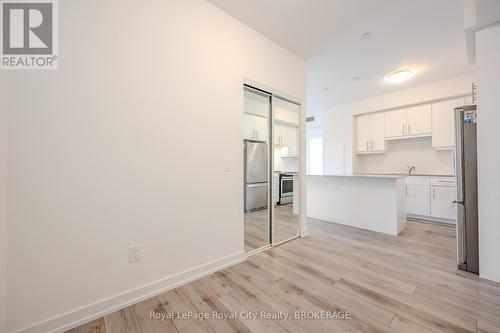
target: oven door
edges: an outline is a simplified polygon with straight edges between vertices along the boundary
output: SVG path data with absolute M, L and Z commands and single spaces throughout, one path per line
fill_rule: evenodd
M 292 177 L 288 176 L 283 176 L 282 178 L 281 176 L 280 193 L 280 204 L 284 204 L 291 203 L 293 200 L 293 175 Z

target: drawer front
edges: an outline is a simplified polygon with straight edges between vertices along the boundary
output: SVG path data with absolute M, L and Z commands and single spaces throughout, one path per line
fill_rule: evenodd
M 409 185 L 430 185 L 430 177 L 426 176 L 408 176 L 406 179 L 406 183 Z
M 431 177 L 431 185 L 436 186 L 447 186 L 452 187 L 456 186 L 456 181 L 455 177 Z

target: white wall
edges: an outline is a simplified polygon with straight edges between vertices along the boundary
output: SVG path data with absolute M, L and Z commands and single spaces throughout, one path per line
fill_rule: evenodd
M 59 69 L 55 71 L 12 71 L 3 73 L 12 92 L 9 103 L 9 215 L 8 281 L 9 331 L 15 331 L 69 311 L 67 315 L 31 329 L 30 332 L 39 332 L 91 314 L 94 310 L 128 301 L 137 291 L 115 299 L 119 294 L 214 261 L 225 263 L 227 258 L 243 258 L 243 163 L 242 159 L 243 121 L 243 78 L 248 78 L 300 98 L 305 98 L 305 65 L 303 61 L 202 0 L 107 1 L 60 1 L 60 54 Z M 142 244 L 142 262 L 128 264 L 128 246 L 137 243 Z M 224 158 L 231 160 L 232 172 L 224 173 Z M 153 293 L 159 282 L 141 290 Z
M 478 82 L 478 157 L 479 217 L 480 275 L 484 278 L 500 282 L 500 223 L 498 205 L 498 192 L 500 188 L 500 176 L 498 172 L 500 168 L 500 157 L 498 153 L 498 143 L 500 139 L 500 96 L 499 92 L 500 84 L 500 23 L 478 32 L 476 36 L 477 65 L 476 66 Z
M 338 167 L 338 161 L 341 157 L 339 152 L 344 151 L 344 156 L 345 173 L 353 173 L 353 115 L 388 109 L 410 104 L 425 102 L 434 100 L 468 94 L 471 94 L 471 84 L 476 80 L 472 74 L 466 75 L 416 87 L 399 91 L 394 93 L 382 95 L 367 99 L 357 101 L 352 103 L 336 106 L 323 110 L 323 119 L 322 126 L 323 130 L 324 160 L 324 174 L 337 173 Z

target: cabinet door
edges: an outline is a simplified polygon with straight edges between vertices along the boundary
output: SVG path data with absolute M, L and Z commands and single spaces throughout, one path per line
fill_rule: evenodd
M 256 139 L 260 141 L 264 141 L 267 142 L 268 138 L 268 130 L 269 132 L 268 123 L 268 119 L 266 118 L 259 117 L 255 117 L 255 121 Z
M 244 112 L 246 113 L 255 115 L 263 117 L 269 117 L 270 111 L 270 98 L 268 95 L 262 94 L 254 91 L 244 90 Z
M 297 128 L 293 127 L 288 127 L 286 133 L 286 141 L 285 139 L 286 144 L 289 148 L 289 154 L 292 155 L 298 155 L 298 141 Z
M 461 106 L 464 101 L 462 97 L 457 99 L 453 99 L 432 104 L 432 147 L 442 149 L 444 148 L 453 149 L 455 144 L 454 108 Z
M 433 217 L 454 220 L 456 219 L 456 208 L 453 202 L 456 198 L 456 187 L 444 186 L 431 186 L 431 216 Z
M 274 144 L 278 146 L 279 146 L 283 145 L 284 137 L 286 129 L 284 125 L 276 124 L 274 126 Z
M 406 135 L 411 136 L 417 135 L 432 134 L 432 111 L 431 104 L 426 104 L 424 105 L 410 107 L 406 109 L 406 120 L 407 122 Z
M 256 134 L 255 130 L 256 126 L 256 117 L 255 116 L 244 113 L 244 139 L 251 140 L 255 140 L 256 138 Z
M 368 152 L 370 149 L 370 115 L 356 116 L 357 132 L 357 152 Z
M 430 216 L 431 211 L 430 204 L 430 186 L 426 185 L 414 185 L 408 184 L 406 188 L 406 198 L 407 214 L 414 214 L 426 216 Z
M 381 113 L 375 113 L 370 116 L 370 149 L 373 151 L 385 151 L 385 129 L 384 131 L 385 123 L 385 118 L 384 113 L 380 112 Z
M 384 113 L 385 121 L 385 137 L 387 138 L 404 136 L 406 133 L 406 113 L 405 109 L 398 110 L 388 111 Z
M 299 125 L 299 120 L 300 106 L 296 104 L 283 100 L 279 98 L 274 98 L 274 111 L 275 119 Z
M 293 155 L 297 154 L 298 150 L 297 133 L 297 128 L 291 126 L 281 125 L 276 125 L 275 130 L 279 133 L 278 138 L 278 144 L 282 147 L 281 152 L 282 154 Z

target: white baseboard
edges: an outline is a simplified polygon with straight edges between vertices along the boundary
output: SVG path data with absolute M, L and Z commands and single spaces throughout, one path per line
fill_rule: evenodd
M 242 251 L 213 261 L 183 272 L 176 274 L 167 277 L 128 291 L 113 296 L 54 317 L 19 330 L 10 333 L 38 333 L 42 332 L 53 333 L 60 333 L 121 309 L 190 282 L 246 260 L 246 254 Z
M 301 229 L 300 236 L 302 238 L 309 236 L 309 232 L 308 228 L 304 228 L 306 229 Z

